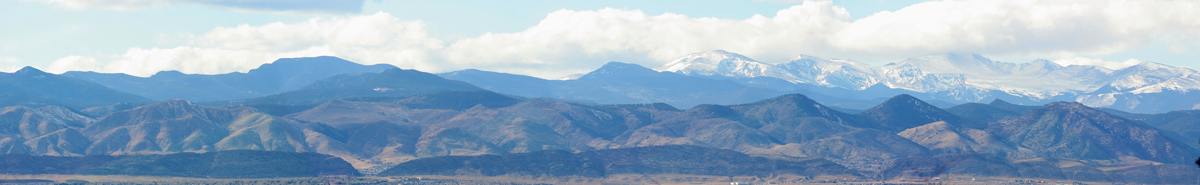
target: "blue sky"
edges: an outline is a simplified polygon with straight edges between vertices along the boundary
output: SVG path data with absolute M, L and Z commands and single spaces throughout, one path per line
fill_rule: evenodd
M 1198 69 L 1200 20 L 1194 3 L 1171 1 L 1116 2 L 1096 1 L 1011 2 L 983 1 L 754 1 L 750 0 L 636 1 L 416 1 L 234 0 L 195 1 L 191 0 L 0 0 L 0 54 L 0 71 L 11 71 L 26 65 L 53 72 L 73 70 L 126 73 L 144 76 L 163 70 L 210 74 L 245 71 L 281 57 L 332 55 L 367 64 L 385 63 L 432 72 L 441 72 L 471 68 L 522 74 L 548 78 L 589 71 L 609 61 L 631 62 L 652 68 L 689 53 L 720 49 L 740 53 L 764 62 L 782 62 L 801 54 L 881 64 L 938 52 L 972 52 L 1005 62 L 1027 62 L 1040 57 L 1062 63 L 1124 65 L 1142 60 Z

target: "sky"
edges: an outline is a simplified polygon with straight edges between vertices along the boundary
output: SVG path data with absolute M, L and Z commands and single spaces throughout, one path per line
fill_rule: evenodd
M 552 79 L 563 76 L 591 71 L 610 61 L 633 63 L 653 68 L 690 53 L 725 49 L 767 63 L 786 62 L 800 55 L 853 60 L 878 65 L 930 54 L 953 52 L 976 53 L 998 61 L 1022 63 L 1044 58 L 1065 65 L 1100 65 L 1114 69 L 1148 61 L 1200 70 L 1200 1 L 1102 1 L 1098 0 L 1014 1 L 951 0 L 945 1 L 898 0 L 819 1 L 815 0 L 733 0 L 491 1 L 457 0 L 427 1 L 401 0 L 0 0 L 0 71 L 11 72 L 28 65 L 48 72 L 89 71 L 149 76 L 159 71 L 173 70 L 194 74 L 216 74 L 247 71 L 280 58 L 320 56 L 334 56 L 364 64 L 388 63 L 403 68 L 438 73 L 472 68 Z

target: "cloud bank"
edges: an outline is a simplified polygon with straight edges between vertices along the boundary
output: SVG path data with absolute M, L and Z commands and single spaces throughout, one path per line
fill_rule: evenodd
M 167 6 L 177 3 L 188 3 L 206 5 L 242 11 L 277 13 L 360 13 L 365 0 L 23 0 L 55 4 L 64 7 L 74 9 L 103 9 L 123 11 L 129 11 L 157 7 Z
M 10 73 L 18 70 L 25 66 L 22 65 L 23 62 L 20 59 L 12 57 L 0 57 L 0 72 L 10 72 Z
M 1188 1 L 939 1 L 920 3 L 892 12 L 884 11 L 856 20 L 851 19 L 847 11 L 827 1 L 806 1 L 801 4 L 777 12 L 774 18 L 758 15 L 745 19 L 696 18 L 678 14 L 648 15 L 639 10 L 605 9 L 590 11 L 559 10 L 548 14 L 541 22 L 523 31 L 510 33 L 490 33 L 449 43 L 438 39 L 422 21 L 402 20 L 386 13 L 338 18 L 314 18 L 305 22 L 221 27 L 197 36 L 192 45 L 173 48 L 132 48 L 124 54 L 92 57 L 66 57 L 55 63 L 48 71 L 93 70 L 105 72 L 121 72 L 145 76 L 161 70 L 177 70 L 187 73 L 223 73 L 247 70 L 280 57 L 330 55 L 366 64 L 384 63 L 426 71 L 436 72 L 472 68 L 553 78 L 592 70 L 609 61 L 622 61 L 653 67 L 689 53 L 720 49 L 743 54 L 765 62 L 783 62 L 801 54 L 858 60 L 897 61 L 907 57 L 946 52 L 971 52 L 993 57 L 1057 57 L 1061 63 L 1082 64 L 1111 64 L 1074 56 L 1109 54 L 1143 46 L 1161 40 L 1200 40 L 1200 3 Z

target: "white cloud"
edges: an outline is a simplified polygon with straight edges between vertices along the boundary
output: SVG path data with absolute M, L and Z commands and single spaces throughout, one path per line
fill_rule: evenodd
M 62 73 L 68 71 L 97 71 L 98 65 L 96 59 L 92 57 L 88 57 L 72 55 L 72 56 L 65 57 L 57 60 L 44 70 L 47 72 L 54 73 Z
M 420 68 L 424 70 L 437 70 L 429 52 L 442 47 L 441 41 L 430 37 L 424 24 L 418 21 L 403 21 L 385 13 L 345 18 L 315 18 L 305 22 L 292 24 L 274 23 L 258 26 L 241 25 L 229 28 L 220 27 L 197 37 L 192 43 L 197 46 L 183 46 L 172 48 L 131 48 L 123 54 L 112 56 L 92 57 L 72 56 L 57 60 L 49 68 L 50 72 L 59 73 L 73 70 L 131 74 L 137 76 L 149 76 L 163 70 L 177 70 L 185 73 L 212 74 L 247 71 L 280 58 L 332 55 L 365 64 L 389 63 L 408 68 Z
M 1141 63 L 1142 61 L 1135 59 L 1129 59 L 1125 61 L 1121 62 L 1108 61 L 1104 61 L 1100 59 L 1080 57 L 1072 57 L 1068 58 L 1064 58 L 1052 61 L 1062 66 L 1079 65 L 1088 65 L 1104 67 L 1110 69 L 1116 70 L 1136 65 Z
M 743 20 L 696 18 L 672 14 L 652 16 L 636 10 L 605 9 L 594 11 L 558 11 L 550 14 L 537 25 L 521 32 L 492 34 L 461 40 L 448 46 L 447 61 L 477 68 L 489 68 L 544 77 L 554 77 L 592 69 L 571 66 L 595 66 L 610 60 L 638 63 L 652 67 L 688 53 L 717 49 L 724 49 L 767 62 L 780 62 L 801 54 L 838 58 L 884 61 L 898 61 L 908 57 L 945 52 L 973 52 L 995 57 L 1051 58 L 1109 54 L 1145 45 L 1162 37 L 1193 38 L 1200 36 L 1200 13 L 1192 1 L 1049 1 L 939 1 L 919 3 L 893 12 L 881 12 L 853 21 L 847 12 L 827 1 L 809 1 L 777 12 L 775 17 L 756 16 Z M 546 70 L 565 68 L 574 70 Z
M 859 20 L 839 32 L 831 42 L 836 48 L 844 49 L 848 53 L 870 53 L 879 57 L 903 57 L 923 53 L 946 52 L 973 52 L 1004 56 L 1032 56 L 1089 54 L 1094 55 L 1107 54 L 1145 45 L 1163 36 L 1178 36 L 1182 38 L 1196 38 L 1200 33 L 1200 12 L 1195 1 L 973 1 L 945 1 L 920 3 L 892 12 L 881 12 Z
M 24 0 L 58 5 L 64 7 L 72 9 L 104 9 L 122 11 L 130 11 L 156 7 L 168 6 L 172 4 L 181 3 L 188 3 L 212 6 L 242 11 L 276 13 L 356 13 L 360 12 L 365 0 Z
M 23 65 L 23 61 L 17 58 L 13 57 L 0 57 L 0 72 L 10 72 L 10 73 L 18 70 L 24 67 Z
M 837 58 L 884 61 L 898 61 L 904 58 L 940 52 L 972 52 L 994 57 L 1057 58 L 1067 64 L 1118 65 L 1081 59 L 1076 55 L 1097 56 L 1128 50 L 1167 38 L 1189 40 L 1200 40 L 1200 14 L 1194 1 L 988 1 L 970 0 L 923 2 L 892 12 L 880 12 L 858 20 L 851 19 L 849 13 L 827 1 L 809 1 L 777 12 L 773 18 L 757 15 L 743 20 L 691 17 L 675 14 L 648 15 L 639 10 L 603 9 L 592 11 L 559 10 L 549 14 L 538 24 L 520 32 L 506 33 L 491 33 L 447 43 L 432 36 L 428 27 L 420 21 L 404 21 L 385 13 L 341 18 L 317 18 L 297 23 L 277 23 L 219 28 L 198 36 L 192 45 L 168 49 L 131 49 L 121 56 L 96 58 L 105 64 L 95 66 L 97 70 L 148 75 L 160 70 L 177 70 L 194 73 L 223 73 L 248 70 L 281 56 L 331 55 L 366 64 L 383 63 L 433 72 L 472 68 L 553 78 L 592 70 L 608 61 L 630 62 L 653 67 L 689 53 L 720 49 L 743 54 L 764 62 L 782 62 L 800 54 Z
M 60 6 L 73 9 L 105 9 L 123 11 L 129 11 L 143 9 L 153 7 L 166 6 L 170 4 L 171 0 L 23 0 L 26 1 L 31 1 L 40 2 L 59 5 Z
M 648 15 L 638 10 L 605 9 L 594 11 L 577 11 L 561 10 L 550 14 L 537 25 L 518 33 L 486 34 L 476 38 L 462 39 L 446 48 L 447 61 L 465 66 L 488 68 L 502 71 L 529 74 L 545 78 L 556 77 L 590 70 L 607 61 L 618 61 L 636 63 L 652 67 L 689 53 L 709 50 L 722 49 L 763 58 L 782 59 L 793 57 L 803 48 L 821 48 L 829 30 L 841 27 L 851 18 L 844 9 L 831 6 L 829 2 L 810 2 L 779 11 L 773 19 L 758 15 L 746 20 L 732 20 L 709 18 L 693 18 L 676 14 Z

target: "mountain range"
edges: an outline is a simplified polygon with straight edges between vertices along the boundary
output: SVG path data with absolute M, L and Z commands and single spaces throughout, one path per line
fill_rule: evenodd
M 738 81 L 744 84 L 764 84 L 759 86 L 787 92 L 794 91 L 807 91 L 829 95 L 835 95 L 850 89 L 869 98 L 894 95 L 897 90 L 925 98 L 950 102 L 955 104 L 1003 99 L 1024 104 L 1043 104 L 1055 101 L 1077 101 L 1093 107 L 1106 107 L 1130 112 L 1151 113 L 1200 108 L 1200 99 L 1195 92 L 1200 89 L 1200 72 L 1182 67 L 1174 67 L 1152 62 L 1143 62 L 1126 68 L 1112 69 L 1089 65 L 1074 65 L 1064 66 L 1045 60 L 1037 60 L 1027 63 L 1010 63 L 990 60 L 977 54 L 961 53 L 935 54 L 912 58 L 881 66 L 876 66 L 848 60 L 822 58 L 802 55 L 790 61 L 775 63 L 760 62 L 741 55 L 719 50 L 688 55 L 653 69 L 658 71 Z
M 891 168 L 891 161 L 909 157 L 973 154 L 994 156 L 1006 160 L 1048 159 L 1076 161 L 1098 167 L 1158 163 L 1181 164 L 1200 154 L 1196 149 L 1180 141 L 1170 133 L 1141 122 L 1119 117 L 1075 103 L 1053 103 L 998 121 L 984 123 L 951 113 L 906 95 L 896 96 L 875 108 L 856 114 L 838 112 L 799 94 L 786 95 L 753 103 L 727 106 L 706 104 L 683 110 L 664 104 L 589 105 L 530 99 L 522 100 L 486 91 L 449 91 L 416 96 L 355 101 L 332 100 L 307 110 L 282 116 L 267 115 L 249 107 L 233 108 L 203 106 L 183 100 L 170 100 L 115 112 L 98 119 L 89 118 L 50 106 L 36 109 L 14 106 L 4 109 L 7 120 L 43 120 L 18 122 L 5 128 L 2 148 L 8 153 L 69 156 L 88 155 L 156 154 L 234 150 L 256 150 L 322 153 L 339 157 L 367 172 L 378 172 L 400 163 L 430 157 L 472 155 L 502 155 L 550 150 L 585 151 L 667 145 L 691 145 L 726 149 L 750 155 L 786 160 L 824 158 L 851 169 L 870 172 Z M 476 104 L 474 106 L 422 107 L 428 105 L 454 105 Z M 897 112 L 892 110 L 923 110 L 914 112 Z M 888 124 L 922 122 L 929 124 Z M 50 114 L 56 110 L 65 115 Z
M 79 71 L 71 71 L 60 74 L 62 76 L 94 82 L 116 90 L 131 93 L 157 101 L 173 99 L 183 99 L 200 102 L 245 99 L 282 93 L 299 89 L 315 81 L 342 74 L 351 73 L 376 73 L 397 67 L 386 64 L 362 65 L 334 57 L 322 57 L 294 58 L 285 58 L 263 65 L 244 73 L 238 72 L 212 75 L 196 74 L 185 74 L 178 71 L 162 71 L 148 77 L 141 77 L 118 73 L 103 73 Z
M 609 62 L 596 70 L 571 80 L 547 80 L 526 76 L 475 70 L 465 70 L 439 74 L 444 78 L 467 82 L 495 92 L 527 97 L 543 97 L 584 103 L 603 104 L 667 103 L 679 107 L 689 107 L 701 104 L 732 104 L 750 102 L 779 95 L 779 92 L 768 89 L 745 86 L 732 81 L 694 77 L 672 73 L 659 72 L 634 64 L 615 62 Z
M 856 71 L 882 71 L 895 77 L 915 77 L 909 81 L 890 82 L 882 77 L 858 78 L 825 74 L 821 82 L 764 76 L 795 73 L 773 67 L 804 64 L 798 60 L 786 65 L 758 63 L 735 54 L 718 51 L 690 55 L 657 70 L 613 61 L 597 70 L 569 80 L 546 80 L 525 76 L 474 70 L 436 74 L 404 69 L 344 68 L 353 70 L 341 74 L 292 72 L 307 84 L 271 86 L 273 94 L 193 100 L 171 99 L 156 101 L 120 91 L 113 85 L 46 73 L 30 68 L 0 75 L 8 97 L 0 109 L 0 153 L 61 156 L 140 155 L 251 150 L 319 153 L 339 157 L 364 173 L 411 174 L 441 174 L 496 169 L 492 166 L 467 166 L 430 171 L 396 171 L 391 167 L 429 163 L 463 164 L 479 160 L 506 159 L 493 164 L 519 162 L 532 155 L 552 156 L 570 164 L 599 164 L 615 159 L 606 155 L 630 155 L 668 145 L 690 145 L 679 150 L 721 154 L 723 161 L 756 161 L 788 166 L 816 165 L 828 169 L 842 168 L 852 170 L 838 175 L 887 179 L 935 176 L 943 171 L 927 169 L 978 169 L 982 166 L 1005 166 L 1014 170 L 1049 170 L 1059 174 L 1084 170 L 1098 180 L 1126 181 L 1131 174 L 1154 172 L 1164 176 L 1184 173 L 1163 172 L 1191 162 L 1200 152 L 1193 143 L 1200 126 L 1197 111 L 1181 110 L 1161 114 L 1131 113 L 1119 107 L 1089 107 L 1087 101 L 1061 101 L 1024 105 L 1020 103 L 1056 100 L 1069 95 L 1056 95 L 1046 99 L 1029 99 L 1027 91 L 990 90 L 988 96 L 1005 96 L 986 104 L 944 97 L 963 94 L 921 90 L 943 88 L 942 80 L 964 79 L 961 84 L 979 84 L 967 75 L 942 73 L 967 68 L 1014 75 L 1085 68 L 993 62 L 977 55 L 943 54 L 875 68 L 841 60 L 843 75 Z M 1130 78 L 1148 82 L 1167 77 L 1143 74 L 1181 72 L 1168 66 L 1151 70 L 1112 70 L 1104 74 L 1129 73 L 1099 89 L 1128 90 Z M 668 163 L 694 165 L 695 161 L 646 158 L 649 162 L 635 169 L 673 169 Z M 628 173 L 632 168 L 571 168 L 582 174 Z M 728 55 L 713 70 L 686 64 Z M 509 172 L 489 174 L 543 175 L 536 165 Z M 263 67 L 333 59 L 320 57 L 293 59 Z M 223 75 L 183 75 L 218 85 Z M 870 81 L 857 90 L 828 85 Z M 730 67 L 743 72 L 760 76 L 723 76 Z M 1026 177 L 1025 173 L 996 173 L 979 174 L 1000 177 Z M 923 59 L 954 67 L 939 68 L 917 63 Z M 482 155 L 482 159 L 438 157 Z M 308 78 L 307 74 L 330 74 L 322 78 Z M 872 93 L 894 93 L 883 97 L 871 97 Z M 815 57 L 807 57 L 807 63 L 817 63 Z M 1068 86 L 1062 93 L 1077 93 Z M 1143 92 L 1142 97 L 1161 95 Z M 241 76 L 263 72 L 257 69 Z M 259 83 L 279 80 L 273 77 Z M 168 84 L 161 89 L 178 88 Z M 1169 182 L 1192 182 L 1184 179 Z
M 559 80 L 550 80 L 527 76 L 470 69 L 437 74 L 446 79 L 466 82 L 479 88 L 510 95 L 594 104 L 667 103 L 677 107 L 690 107 L 702 104 L 740 104 L 792 93 L 806 94 L 826 104 L 849 112 L 868 109 L 897 94 L 910 94 L 936 106 L 945 108 L 965 103 L 980 103 L 997 99 L 1022 105 L 1039 105 L 1059 101 L 1081 102 L 1091 107 L 1101 107 L 1135 113 L 1159 113 L 1200 108 L 1200 95 L 1195 94 L 1200 87 L 1200 73 L 1191 69 L 1147 62 L 1119 69 L 1088 65 L 1060 65 L 1046 60 L 1018 63 L 994 61 L 976 54 L 962 53 L 931 54 L 881 66 L 840 59 L 827 59 L 804 55 L 789 61 L 774 63 L 760 62 L 741 55 L 720 50 L 687 55 L 652 69 L 634 64 L 611 62 L 589 73 Z M 369 80 L 379 73 L 395 67 L 385 64 L 361 65 L 333 57 L 285 58 L 246 72 L 212 75 L 184 74 L 174 71 L 165 71 L 149 77 L 72 71 L 59 75 L 97 83 L 117 91 L 127 92 L 155 101 L 182 99 L 197 102 L 228 102 L 220 105 L 240 104 L 231 102 L 246 100 L 256 104 L 311 104 L 320 102 L 288 102 L 280 99 L 304 98 L 290 91 L 308 90 L 311 95 L 316 89 L 356 85 Z M 18 93 L 4 93 L 12 99 L 37 99 Z
M 64 106 L 75 109 L 80 109 L 124 102 L 145 103 L 153 101 L 137 95 L 112 89 L 98 84 L 83 80 L 47 73 L 32 67 L 26 67 L 12 73 L 0 73 L 0 106 L 20 105 L 38 107 L 50 105 Z

